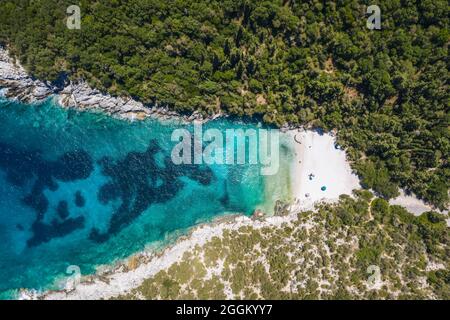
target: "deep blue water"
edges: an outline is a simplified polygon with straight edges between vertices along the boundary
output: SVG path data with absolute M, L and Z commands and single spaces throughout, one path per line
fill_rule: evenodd
M 56 287 L 55 279 L 63 277 L 68 266 L 78 265 L 83 275 L 94 272 L 96 267 L 128 256 L 157 241 L 163 241 L 170 235 L 221 214 L 235 212 L 250 214 L 257 207 L 270 206 L 279 195 L 265 193 L 266 179 L 260 175 L 258 165 L 221 166 L 175 165 L 170 161 L 170 152 L 175 144 L 170 138 L 172 131 L 180 125 L 152 120 L 136 122 L 122 121 L 103 115 L 64 109 L 54 105 L 51 100 L 39 105 L 26 105 L 0 99 L 0 297 L 7 298 L 19 288 L 47 289 Z M 230 128 L 248 128 L 252 126 L 220 120 L 206 125 L 223 130 Z

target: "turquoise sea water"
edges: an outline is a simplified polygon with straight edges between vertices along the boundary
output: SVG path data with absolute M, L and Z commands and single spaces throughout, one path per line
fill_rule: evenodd
M 97 265 L 111 263 L 143 249 L 148 245 L 166 239 L 170 235 L 225 213 L 238 213 L 251 214 L 255 208 L 271 208 L 276 199 L 287 197 L 288 186 L 280 187 L 278 193 L 268 193 L 270 183 L 285 182 L 285 170 L 280 170 L 280 174 L 268 178 L 260 175 L 259 165 L 175 166 L 170 160 L 170 152 L 176 143 L 170 140 L 172 131 L 182 126 L 173 122 L 162 123 L 155 120 L 128 122 L 99 114 L 62 109 L 50 100 L 40 105 L 27 105 L 0 99 L 0 298 L 12 298 L 18 288 L 31 288 L 40 290 L 57 288 L 55 280 L 64 276 L 68 265 L 79 266 L 82 274 L 94 273 Z M 250 124 L 242 125 L 221 119 L 205 125 L 223 130 L 231 128 L 253 128 Z M 284 157 L 289 159 L 289 151 L 284 150 Z

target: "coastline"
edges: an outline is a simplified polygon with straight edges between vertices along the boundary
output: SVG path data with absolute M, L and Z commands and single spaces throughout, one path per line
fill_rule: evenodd
M 204 122 L 216 119 L 225 115 L 217 114 L 207 117 L 195 112 L 190 115 L 182 115 L 170 110 L 166 106 L 152 105 L 146 105 L 129 97 L 115 97 L 90 87 L 85 81 L 81 80 L 78 82 L 69 82 L 61 86 L 35 79 L 28 74 L 21 64 L 10 55 L 8 50 L 0 46 L 0 79 L 1 95 L 13 100 L 17 100 L 26 103 L 37 103 L 42 102 L 50 97 L 54 97 L 59 105 L 66 108 L 72 108 L 81 111 L 85 111 L 102 112 L 108 115 L 122 119 L 131 121 L 152 118 L 162 120 L 174 120 L 182 123 L 186 123 L 194 121 Z
M 316 203 L 337 201 L 341 194 L 351 194 L 352 190 L 359 188 L 359 180 L 352 171 L 343 150 L 337 149 L 333 135 L 302 129 L 292 129 L 287 132 L 294 144 L 294 156 L 290 170 L 290 186 L 293 199 L 286 215 L 266 217 L 262 219 L 254 219 L 244 216 L 224 215 L 213 221 L 203 223 L 190 229 L 187 234 L 180 237 L 173 243 L 160 250 L 149 248 L 113 265 L 99 266 L 96 274 L 83 277 L 83 281 L 75 288 L 68 287 L 61 291 L 48 291 L 41 293 L 30 290 L 20 291 L 19 299 L 91 299 L 108 298 L 124 293 L 140 284 L 145 279 L 176 262 L 186 253 L 197 245 L 202 245 L 214 236 L 219 236 L 226 230 L 233 230 L 245 226 L 261 227 L 284 223 L 295 218 L 299 211 L 313 210 Z M 0 48 L 0 86 L 6 87 L 3 93 L 6 97 L 29 103 L 40 102 L 53 96 L 61 106 L 81 110 L 100 111 L 112 116 L 128 120 L 142 120 L 148 117 L 152 117 L 162 120 L 176 119 L 180 121 L 190 122 L 195 120 L 206 121 L 220 117 L 220 115 L 205 119 L 200 115 L 182 116 L 158 106 L 148 107 L 130 98 L 113 97 L 91 88 L 84 82 L 69 84 L 61 89 L 31 78 L 20 65 L 13 63 L 6 50 Z M 411 198 L 415 199 L 423 205 L 418 211 L 430 207 L 413 197 L 408 198 L 393 199 L 397 204 L 405 206 L 411 203 Z M 310 173 L 315 176 L 310 180 Z M 320 190 L 324 185 L 327 190 Z M 415 202 L 414 207 L 420 208 Z
M 281 216 L 270 216 L 262 218 L 257 218 L 240 215 L 227 215 L 216 218 L 214 221 L 201 224 L 190 229 L 187 234 L 178 238 L 175 243 L 168 246 L 161 250 L 147 249 L 117 263 L 113 266 L 99 266 L 97 274 L 82 277 L 81 281 L 75 288 L 70 285 L 63 290 L 51 290 L 43 292 L 38 292 L 34 290 L 21 290 L 17 299 L 26 300 L 83 300 L 108 299 L 128 292 L 139 285 L 147 278 L 151 277 L 181 260 L 184 254 L 198 246 L 202 246 L 214 237 L 221 237 L 225 230 L 233 231 L 246 226 L 260 228 L 283 224 L 297 218 L 297 213 L 292 212 L 287 215 Z M 305 209 L 313 210 L 314 206 Z
M 294 155 L 287 174 L 290 178 L 290 186 L 292 202 L 286 206 L 280 205 L 274 215 L 261 217 L 230 214 L 220 216 L 212 221 L 202 223 L 187 230 L 187 233 L 181 236 L 173 235 L 175 241 L 161 248 L 154 244 L 149 246 L 146 250 L 137 253 L 124 260 L 116 262 L 114 265 L 98 266 L 96 274 L 82 277 L 82 281 L 74 289 L 70 283 L 63 290 L 39 292 L 31 290 L 21 290 L 18 299 L 108 299 L 127 292 L 138 286 L 147 278 L 151 277 L 181 260 L 184 254 L 189 252 L 197 246 L 201 246 L 214 237 L 220 237 L 225 230 L 236 230 L 241 227 L 250 226 L 257 228 L 283 224 L 297 218 L 298 213 L 315 209 L 316 204 L 325 202 L 332 203 L 338 201 L 341 194 L 347 194 L 351 196 L 353 189 L 359 188 L 358 179 L 352 171 L 343 151 L 335 148 L 335 138 L 330 134 L 321 134 L 315 131 L 295 129 L 287 132 L 288 137 L 292 139 L 292 144 Z M 330 170 L 335 172 L 334 179 L 343 181 L 325 191 L 320 190 L 319 184 L 328 182 L 327 174 Z M 318 153 L 327 155 L 326 160 L 321 162 L 311 161 Z M 309 171 L 317 172 L 317 182 L 308 180 Z M 294 135 L 302 132 L 301 144 L 295 141 Z M 312 144 L 308 151 L 303 150 L 308 143 Z M 305 198 L 304 192 L 310 193 L 309 198 Z M 329 160 L 335 165 L 330 167 Z
M 352 195 L 353 190 L 361 188 L 357 175 L 353 172 L 347 159 L 345 151 L 337 148 L 335 138 L 332 134 L 309 130 L 301 129 L 296 129 L 288 131 L 288 134 L 294 143 L 295 156 L 291 165 L 292 187 L 295 200 L 293 209 L 303 209 L 304 205 L 322 201 L 337 201 L 342 194 Z

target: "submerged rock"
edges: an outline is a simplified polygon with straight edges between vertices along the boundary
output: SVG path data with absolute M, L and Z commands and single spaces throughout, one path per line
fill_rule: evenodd
M 68 205 L 67 201 L 61 201 L 58 203 L 57 212 L 59 217 L 63 220 L 64 220 L 68 217 L 70 213 L 69 212 Z
M 86 202 L 84 197 L 82 196 L 81 191 L 77 191 L 75 194 L 75 205 L 78 207 L 84 207 L 85 203 Z

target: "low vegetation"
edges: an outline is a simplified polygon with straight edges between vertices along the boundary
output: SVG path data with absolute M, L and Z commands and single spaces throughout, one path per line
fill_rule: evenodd
M 450 233 L 443 215 L 428 211 L 417 218 L 398 206 L 391 206 L 383 199 L 375 198 L 367 191 L 358 191 L 355 199 L 344 195 L 338 204 L 322 204 L 316 212 L 302 212 L 281 224 L 246 226 L 234 231 L 225 230 L 221 237 L 215 237 L 204 245 L 184 255 L 182 260 L 143 282 L 139 287 L 117 299 L 334 299 L 450 299 Z

